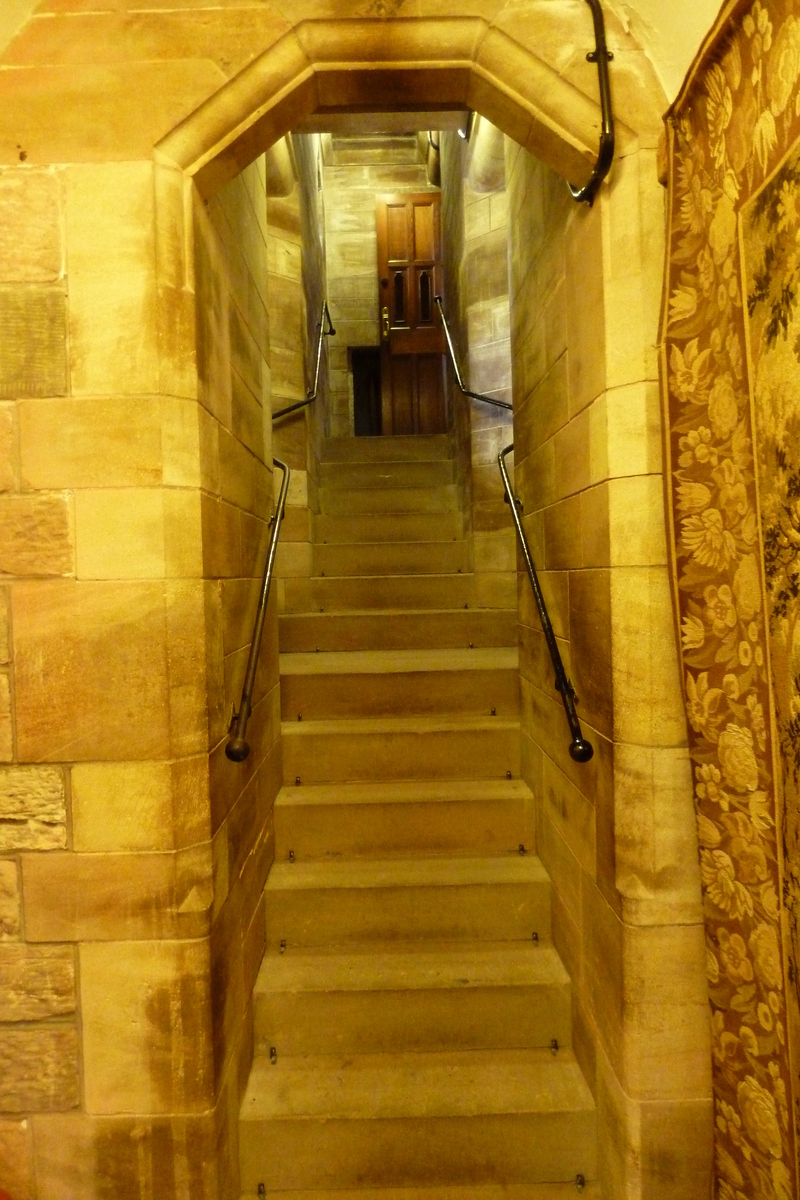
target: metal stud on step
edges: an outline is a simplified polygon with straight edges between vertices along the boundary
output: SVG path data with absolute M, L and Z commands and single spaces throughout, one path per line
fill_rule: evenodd
M 297 716 L 297 720 L 298 722 L 302 722 L 302 713 L 298 713 Z
M 258 1182 L 257 1193 L 259 1197 L 266 1197 L 266 1190 L 264 1182 Z
M 494 705 L 491 709 L 491 716 L 495 716 L 497 715 L 496 708 Z
M 575 1178 L 575 1184 L 576 1190 L 580 1193 L 584 1192 L 585 1184 L 585 1177 L 579 1173 Z
M 526 849 L 524 844 L 520 843 L 518 847 L 518 852 L 520 856 L 524 856 L 526 853 Z
M 298 774 L 295 779 L 295 785 L 299 787 L 301 784 L 301 778 Z
M 508 769 L 506 773 L 506 777 L 509 781 L 513 778 L 512 771 Z
M 289 850 L 288 855 L 288 859 L 290 863 L 294 863 L 295 861 L 295 855 L 293 850 Z
M 532 935 L 532 942 L 536 945 L 540 944 L 539 943 L 539 937 L 538 932 L 533 932 Z
M 559 1044 L 557 1039 L 553 1038 L 550 1043 L 550 1048 L 551 1052 L 554 1056 L 558 1054 L 559 1048 Z
M 274 1065 L 277 1063 L 277 1050 L 275 1046 L 271 1046 L 269 1050 L 269 1059 L 271 1064 Z
M 286 945 L 287 947 L 286 939 L 281 939 L 279 949 L 279 954 L 284 954 L 286 951 Z

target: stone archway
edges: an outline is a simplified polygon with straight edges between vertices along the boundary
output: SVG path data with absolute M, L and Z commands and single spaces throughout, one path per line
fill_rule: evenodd
M 265 770 L 223 774 L 222 636 L 208 613 L 204 576 L 219 574 L 213 555 L 228 533 L 208 495 L 215 485 L 205 457 L 208 426 L 197 402 L 194 268 L 188 203 L 193 188 L 208 199 L 303 117 L 351 109 L 473 108 L 565 178 L 581 183 L 595 158 L 600 121 L 589 14 L 583 0 L 448 5 L 429 0 L 351 5 L 294 4 L 291 18 L 276 5 L 203 7 L 199 1 L 169 12 L 54 12 L 28 22 L 1 77 L 0 154 L 12 183 L 36 197 L 54 233 L 44 266 L 38 241 L 23 278 L 25 300 L 53 314 L 46 351 L 64 364 L 33 385 L 21 370 L 3 382 L 5 396 L 20 397 L 20 479 L 49 504 L 58 490 L 77 494 L 77 552 L 65 500 L 61 558 L 48 558 L 39 577 L 14 585 L 15 761 L 64 797 L 71 776 L 74 839 L 19 845 L 27 938 L 78 948 L 82 1022 L 49 1049 L 69 1081 L 43 1114 L 35 1094 L 16 1110 L 32 1113 L 38 1177 L 82 1197 L 102 1194 L 101 1178 L 135 1192 L 140 1158 L 153 1176 L 169 1169 L 199 1180 L 204 1162 L 217 1161 L 223 1175 L 234 1155 L 238 1068 L 248 1052 L 236 1025 L 243 957 L 257 949 L 257 899 L 252 922 L 224 908 L 225 871 L 240 868 L 241 846 L 264 866 L 270 844 L 245 841 L 243 810 L 274 786 L 275 715 L 265 707 L 253 726 Z M 589 245 L 615 238 L 635 272 L 652 247 L 641 204 L 656 209 L 655 156 L 663 97 L 647 58 L 615 20 L 608 18 L 618 122 L 617 199 L 584 217 Z M 606 1130 L 620 1129 L 610 1176 L 634 1188 L 642 1157 L 659 1158 L 646 1103 L 658 1103 L 667 1135 L 693 1126 L 705 1100 L 649 1091 L 636 1050 L 650 1020 L 674 1020 L 675 1004 L 660 994 L 632 1018 L 633 1039 L 619 1020 L 617 1057 L 604 1085 Z M 614 844 L 616 793 L 653 803 L 659 785 L 678 791 L 681 780 L 653 765 L 664 745 L 646 732 L 621 739 L 647 743 L 616 772 L 609 736 L 601 775 L 591 777 L 604 811 L 602 886 L 643 910 L 651 899 L 641 863 L 622 843 L 656 844 L 654 812 L 631 818 Z M 642 417 L 649 367 L 639 330 L 633 367 L 624 325 L 641 295 L 610 274 L 604 304 L 615 355 L 608 386 L 636 388 Z M 607 901 L 592 933 L 596 963 L 611 958 L 625 977 L 638 977 L 654 955 Z M 109 836 L 109 793 L 113 788 L 124 801 L 150 802 L 148 838 L 131 835 L 121 820 Z M 106 547 L 96 492 L 115 490 L 117 552 L 86 557 L 90 531 Z M 635 665 L 625 660 L 613 681 L 624 708 L 640 699 L 625 684 Z M 67 893 L 74 899 L 67 922 L 51 906 Z M 626 497 L 620 489 L 614 518 L 624 527 Z M 192 534 L 182 548 L 174 538 L 176 520 Z M 134 563 L 146 544 L 149 578 Z M 199 1195 L 223 1192 L 215 1177 Z M 65 686 L 42 688 L 42 673 Z M 674 838 L 685 851 L 685 827 Z

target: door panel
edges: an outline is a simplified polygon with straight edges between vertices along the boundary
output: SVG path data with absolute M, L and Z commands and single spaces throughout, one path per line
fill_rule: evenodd
M 384 433 L 444 432 L 447 428 L 442 357 L 445 345 L 433 298 L 441 289 L 440 193 L 429 192 L 417 194 L 397 194 L 380 198 L 377 207 L 378 254 L 381 331 L 382 419 Z

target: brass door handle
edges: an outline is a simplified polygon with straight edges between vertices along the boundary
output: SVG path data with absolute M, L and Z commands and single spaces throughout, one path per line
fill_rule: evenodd
M 384 339 L 388 339 L 390 331 L 390 319 L 388 307 L 384 306 L 381 313 L 382 325 L 382 335 Z

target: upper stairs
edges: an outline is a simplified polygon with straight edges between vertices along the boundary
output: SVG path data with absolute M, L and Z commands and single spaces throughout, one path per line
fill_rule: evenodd
M 275 860 L 266 885 L 267 948 L 254 993 L 255 1059 L 240 1113 L 242 1193 L 298 1200 L 562 1200 L 579 1190 L 597 1198 L 595 1105 L 571 1049 L 571 982 L 551 942 L 551 884 L 531 845 L 532 797 L 521 777 L 516 611 L 476 608 L 474 580 L 445 436 L 333 439 L 324 444 L 311 579 L 286 579 L 286 610 L 280 618 L 283 785 L 275 804 Z

